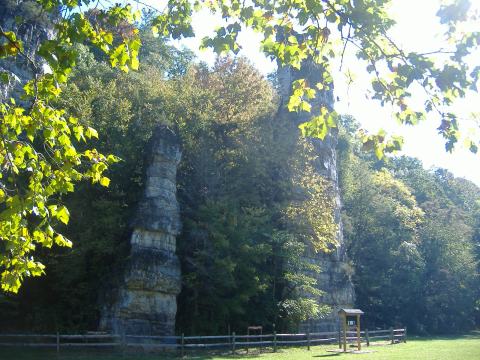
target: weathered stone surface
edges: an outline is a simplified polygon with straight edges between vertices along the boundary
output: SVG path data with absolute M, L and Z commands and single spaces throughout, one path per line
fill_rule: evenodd
M 175 327 L 176 297 L 180 291 L 180 265 L 176 253 L 176 237 L 181 229 L 178 204 L 176 198 L 176 170 L 181 157 L 181 152 L 177 136 L 168 127 L 159 127 L 153 136 L 148 151 L 145 192 L 137 212 L 134 228 L 130 241 L 131 247 L 130 258 L 125 268 L 121 285 L 116 291 L 110 304 L 105 304 L 100 327 L 118 333 L 152 335 L 173 335 Z
M 36 72 L 39 74 L 50 71 L 44 62 L 35 57 L 35 53 L 42 42 L 53 37 L 53 27 L 49 19 L 56 14 L 49 14 L 41 11 L 40 7 L 36 4 L 34 0 L 21 0 L 5 2 L 0 1 L 0 23 L 4 31 L 14 31 L 21 40 L 23 44 L 25 54 L 36 62 Z M 9 79 L 8 83 L 0 83 L 0 101 L 4 101 L 13 96 L 19 102 L 23 86 L 27 81 L 33 78 L 33 67 L 24 57 L 19 55 L 12 62 L 12 58 L 0 59 L 0 73 L 5 73 L 9 75 Z M 21 16 L 22 20 L 21 25 L 16 22 L 16 16 Z
M 318 299 L 319 303 L 329 305 L 333 311 L 324 319 L 310 321 L 310 331 L 329 331 L 337 329 L 338 325 L 337 314 L 337 309 L 341 307 L 351 307 L 354 303 L 354 290 L 349 273 L 348 268 L 345 245 L 343 237 L 343 227 L 341 219 L 341 207 L 340 192 L 338 186 L 337 162 L 336 145 L 338 140 L 334 131 L 323 140 L 317 139 L 310 139 L 318 155 L 314 165 L 318 174 L 331 181 L 331 189 L 335 204 L 334 215 L 338 228 L 336 236 L 338 247 L 331 254 L 319 253 L 313 253 L 309 255 L 309 260 L 321 266 L 322 271 L 317 277 L 318 288 L 325 293 Z M 292 82 L 298 79 L 307 79 L 308 83 L 314 85 L 322 80 L 322 70 L 320 66 L 310 61 L 305 61 L 300 71 L 287 67 L 280 67 L 278 73 L 280 85 L 280 89 L 283 105 L 287 102 L 290 95 Z M 283 106 L 283 115 L 298 124 L 306 121 L 313 115 L 318 115 L 322 106 L 332 109 L 334 104 L 333 89 L 329 91 L 317 92 L 317 97 L 311 101 L 312 108 L 310 112 L 291 113 Z M 301 324 L 300 332 L 306 330 L 307 324 Z

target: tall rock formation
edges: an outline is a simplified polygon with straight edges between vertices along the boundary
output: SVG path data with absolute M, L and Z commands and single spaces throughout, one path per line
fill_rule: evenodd
M 113 292 L 109 303 L 104 304 L 105 308 L 103 312 L 100 327 L 118 334 L 173 335 L 175 329 L 176 297 L 180 291 L 180 265 L 176 253 L 176 237 L 181 229 L 179 209 L 176 197 L 176 174 L 181 155 L 179 142 L 174 132 L 163 125 L 154 132 L 147 152 L 146 183 L 143 198 L 139 205 L 132 235 L 130 240 L 131 250 L 119 288 Z
M 336 330 L 338 325 L 337 310 L 341 307 L 351 307 L 354 302 L 354 290 L 349 273 L 345 245 L 343 235 L 343 227 L 341 219 L 341 206 L 340 193 L 338 185 L 337 158 L 336 149 L 337 135 L 334 131 L 323 140 L 313 138 L 309 139 L 316 150 L 317 156 L 314 167 L 321 176 L 331 181 L 332 196 L 334 200 L 335 207 L 334 211 L 335 221 L 338 226 L 336 236 L 338 247 L 331 253 L 316 253 L 312 251 L 309 255 L 310 261 L 321 266 L 321 273 L 316 276 L 318 288 L 323 291 L 323 295 L 318 299 L 319 303 L 329 305 L 333 310 L 326 318 L 308 321 L 309 323 L 301 324 L 300 331 L 305 330 L 308 325 L 311 331 L 329 331 Z M 286 107 L 286 103 L 290 95 L 293 81 L 300 79 L 306 79 L 311 86 L 322 81 L 323 70 L 320 65 L 307 60 L 302 65 L 301 71 L 288 67 L 279 67 L 278 74 L 282 104 L 281 116 L 285 116 L 297 124 L 307 121 L 311 116 L 318 115 L 322 106 L 333 109 L 334 103 L 333 90 L 318 92 L 316 98 L 311 101 L 312 107 L 311 112 L 289 112 Z

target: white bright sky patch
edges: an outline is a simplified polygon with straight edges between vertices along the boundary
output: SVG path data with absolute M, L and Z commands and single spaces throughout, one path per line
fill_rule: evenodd
M 363 68 L 359 68 L 351 57 L 348 66 L 358 75 L 358 79 L 349 88 L 346 82 L 337 81 L 334 86 L 340 99 L 336 105 L 336 111 L 340 113 L 351 114 L 369 131 L 376 131 L 382 127 L 390 133 L 402 135 L 405 141 L 402 153 L 411 156 L 421 159 L 425 167 L 440 167 L 447 168 L 457 176 L 464 177 L 480 185 L 480 173 L 479 160 L 480 154 L 472 154 L 459 143 L 452 154 L 445 151 L 443 139 L 437 132 L 438 118 L 427 120 L 416 126 L 400 126 L 392 119 L 391 108 L 382 108 L 378 102 L 366 99 L 365 95 L 369 83 Z M 392 2 L 391 13 L 397 24 L 392 33 L 394 39 L 408 50 L 416 50 L 422 52 L 432 51 L 444 47 L 440 34 L 442 29 L 435 14 L 438 9 L 439 0 L 397 0 Z M 466 99 L 458 102 L 455 107 L 455 111 L 459 117 L 467 118 L 471 112 L 480 112 L 480 97 L 478 93 L 471 93 Z M 464 132 L 476 124 L 470 122 L 460 123 Z M 420 89 L 417 94 L 418 98 L 423 97 L 423 93 Z M 480 0 L 473 5 L 478 9 Z M 477 54 L 476 60 L 477 64 L 479 59 Z
M 348 69 L 355 74 L 354 84 L 347 85 L 346 77 L 338 71 L 338 63 L 334 72 L 335 86 L 335 94 L 338 99 L 335 106 L 337 112 L 341 114 L 349 114 L 356 118 L 366 130 L 375 132 L 382 128 L 390 134 L 402 135 L 405 140 L 403 154 L 419 158 L 427 168 L 434 167 L 442 167 L 448 169 L 457 176 L 464 177 L 480 185 L 480 168 L 477 164 L 480 156 L 471 153 L 460 144 L 456 145 L 456 150 L 451 154 L 445 151 L 443 140 L 436 130 L 439 125 L 438 118 L 427 120 L 416 126 L 399 126 L 393 118 L 391 108 L 382 108 L 378 102 L 367 99 L 365 95 L 369 87 L 369 77 L 365 70 L 365 65 L 360 63 L 354 56 L 352 48 L 346 51 L 342 72 Z M 397 23 L 391 34 L 393 39 L 405 49 L 424 52 L 437 50 L 445 46 L 442 42 L 442 28 L 435 14 L 439 7 L 440 0 L 393 0 L 389 12 Z M 215 56 L 212 50 L 199 50 L 201 39 L 205 36 L 213 35 L 215 28 L 222 23 L 220 17 L 212 15 L 205 10 L 193 16 L 193 25 L 196 37 L 175 42 L 177 47 L 186 46 L 196 53 L 199 59 L 211 65 L 215 62 Z M 239 54 L 246 57 L 265 75 L 275 70 L 276 66 L 259 51 L 260 35 L 246 29 L 240 34 L 239 41 L 242 48 Z M 454 109 L 459 117 L 466 118 L 471 113 L 480 112 L 480 97 L 478 93 L 470 93 L 466 99 L 457 103 Z M 414 101 L 418 102 L 418 107 L 423 105 L 423 92 L 420 88 L 414 95 Z M 478 125 L 472 122 L 460 122 L 463 131 L 467 131 L 469 127 L 478 129 Z M 480 24 L 470 24 L 469 31 L 480 31 Z M 480 0 L 472 0 L 473 8 L 480 9 Z M 480 59 L 478 52 L 472 61 L 478 64 Z M 150 0 L 151 5 L 159 2 Z

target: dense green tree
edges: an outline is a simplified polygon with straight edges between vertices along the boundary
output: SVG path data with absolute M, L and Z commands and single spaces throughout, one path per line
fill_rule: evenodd
M 5 207 L 0 224 L 1 245 L 2 289 L 16 292 L 25 277 L 42 275 L 45 267 L 31 256 L 37 246 L 70 246 L 71 242 L 55 229 L 56 223 L 68 223 L 69 213 L 59 199 L 62 195 L 73 191 L 76 183 L 85 178 L 107 187 L 111 180 L 103 175 L 109 164 L 116 161 L 115 156 L 105 156 L 92 148 L 79 153 L 77 149 L 86 139 L 98 137 L 95 130 L 64 116 L 64 108 L 54 105 L 72 70 L 79 60 L 75 44 L 88 43 L 104 53 L 111 66 L 126 71 L 139 68 L 138 56 L 141 44 L 136 22 L 141 15 L 129 5 L 117 4 L 92 10 L 91 0 L 37 0 L 35 8 L 30 0 L 17 2 L 6 1 L 4 15 L 18 14 L 18 10 L 25 9 L 28 14 L 50 12 L 53 16 L 18 17 L 6 27 L 0 26 L 0 58 L 9 60 L 19 58 L 29 67 L 22 105 L 12 101 L 3 101 L 0 108 L 3 127 L 0 151 L 3 179 L 0 200 Z M 469 0 L 458 0 L 440 6 L 438 16 L 447 29 L 445 35 L 452 45 L 449 49 L 423 53 L 403 51 L 390 37 L 388 32 L 394 24 L 387 11 L 388 0 L 351 1 L 347 0 L 249 2 L 233 0 L 199 1 L 169 0 L 165 8 L 148 17 L 153 34 L 177 39 L 194 35 L 190 22 L 193 13 L 204 8 L 221 15 L 225 21 L 212 38 L 204 39 L 203 44 L 220 53 L 239 50 L 237 35 L 244 25 L 263 34 L 262 50 L 281 64 L 300 68 L 304 59 L 312 59 L 323 66 L 323 83 L 312 84 L 300 79 L 293 84 L 294 90 L 288 106 L 290 110 L 309 111 L 309 100 L 319 91 L 331 87 L 330 62 L 343 54 L 349 43 L 357 48 L 357 58 L 365 60 L 366 71 L 372 75 L 372 98 L 396 108 L 395 117 L 403 123 L 415 124 L 429 112 L 437 115 L 440 134 L 445 138 L 447 150 L 451 150 L 460 137 L 458 116 L 448 109 L 454 100 L 465 96 L 467 89 L 476 90 L 480 71 L 468 61 L 468 57 L 479 45 L 479 33 L 464 33 L 458 24 L 466 20 L 475 21 L 475 15 L 469 15 Z M 38 47 L 24 50 L 21 29 L 30 22 L 39 25 L 47 18 L 52 25 L 51 38 L 41 39 Z M 305 135 L 325 137 L 325 129 L 334 126 L 336 114 L 325 107 L 322 113 L 300 127 Z M 383 131 L 376 135 L 363 135 L 364 148 L 374 149 L 377 155 L 400 148 L 402 141 L 398 138 L 387 139 Z M 426 92 L 425 108 L 419 109 L 411 105 L 412 89 L 420 85 Z M 1 80 L 10 85 L 13 74 L 2 70 Z M 470 149 L 475 152 L 478 147 L 476 139 L 467 139 Z M 447 52 L 449 56 L 440 60 L 433 56 Z M 50 70 L 44 73 L 42 64 L 48 64 Z M 48 145 L 42 149 L 38 143 Z
M 341 155 L 341 187 L 344 205 L 344 233 L 347 244 L 347 251 L 355 268 L 353 279 L 356 295 L 356 305 L 368 314 L 367 321 L 370 326 L 378 326 L 391 325 L 397 322 L 410 325 L 419 314 L 417 303 L 422 284 L 421 280 L 424 264 L 419 249 L 418 229 L 424 215 L 407 187 L 385 170 L 373 170 L 371 162 L 363 159 L 353 152 L 342 150 Z
M 340 154 L 341 184 L 344 206 L 345 234 L 349 253 L 355 269 L 354 280 L 358 306 L 368 311 L 367 323 L 375 326 L 400 324 L 407 325 L 414 331 L 440 332 L 447 333 L 471 329 L 475 324 L 476 301 L 478 301 L 478 258 L 475 252 L 475 234 L 478 224 L 479 188 L 467 180 L 456 178 L 445 170 L 426 171 L 419 160 L 407 157 L 394 158 L 382 163 L 359 151 L 360 143 L 351 136 L 355 130 L 355 122 L 347 117 L 344 121 L 339 150 Z
M 184 229 L 178 243 L 185 283 L 179 302 L 179 329 L 191 332 L 225 332 L 228 326 L 241 329 L 252 323 L 270 324 L 274 322 L 285 328 L 320 312 L 320 307 L 310 296 L 318 295 L 313 277 L 304 274 L 318 272 L 318 268 L 307 263 L 304 257 L 307 250 L 320 251 L 328 247 L 334 240 L 333 208 L 327 192 L 327 182 L 316 174 L 308 164 L 313 153 L 304 140 L 298 138 L 298 132 L 288 120 L 271 117 L 277 112 L 273 90 L 263 77 L 243 60 L 218 60 L 213 70 L 202 67 L 194 69 L 180 83 L 179 93 L 189 95 L 176 100 L 182 102 L 170 104 L 180 120 L 179 131 L 183 140 L 183 159 L 179 171 L 179 191 Z
M 421 252 L 426 265 L 422 279 L 423 289 L 422 297 L 423 305 L 423 317 L 421 321 L 426 329 L 431 331 L 444 332 L 460 331 L 475 326 L 475 303 L 478 299 L 478 288 L 480 284 L 478 273 L 478 257 L 475 253 L 475 239 L 474 234 L 478 230 L 480 190 L 476 185 L 464 179 L 456 178 L 446 170 L 438 169 L 432 172 L 424 170 L 419 162 L 404 157 L 396 160 L 390 165 L 402 180 L 418 193 L 419 205 L 425 213 L 425 220 L 420 229 L 421 245 Z
M 113 69 L 102 61 L 102 55 L 82 45 L 78 49 L 80 62 L 68 86 L 63 89 L 63 97 L 58 100 L 71 116 L 75 116 L 84 124 L 98 129 L 108 135 L 97 140 L 93 145 L 101 151 L 113 150 L 121 159 L 110 171 L 111 184 L 107 189 L 87 183 L 78 184 L 80 192 L 64 197 L 63 203 L 78 214 L 63 231 L 77 246 L 70 250 L 51 253 L 37 249 L 36 256 L 49 267 L 45 277 L 39 281 L 28 281 L 17 297 L 12 295 L 5 298 L 5 306 L 1 309 L 10 309 L 8 317 L 1 317 L 2 328 L 10 327 L 41 331 L 95 329 L 98 325 L 101 290 L 113 286 L 128 253 L 128 243 L 131 230 L 131 221 L 143 189 L 144 173 L 143 165 L 146 144 L 155 126 L 168 121 L 164 113 L 171 94 L 166 78 L 174 78 L 186 72 L 191 54 L 187 51 L 183 53 L 172 48 L 167 51 L 170 55 L 163 60 L 155 50 L 163 51 L 168 48 L 162 39 L 150 39 L 140 58 L 145 61 L 140 72 L 123 73 Z M 179 64 L 186 64 L 182 70 Z
M 305 261 L 306 251 L 323 251 L 331 245 L 335 230 L 331 200 L 327 193 L 328 183 L 315 173 L 311 164 L 315 157 L 313 150 L 287 119 L 273 119 L 277 107 L 274 90 L 266 80 L 244 60 L 220 59 L 212 70 L 200 64 L 179 68 L 177 64 L 188 64 L 191 54 L 172 50 L 165 61 L 156 50 L 167 47 L 158 40 L 149 39 L 159 45 L 150 44 L 141 55 L 143 65 L 138 72 L 124 73 L 113 70 L 102 62 L 103 55 L 84 47 L 77 49 L 81 61 L 60 101 L 70 115 L 106 134 L 94 144 L 101 151 L 111 149 L 122 159 L 110 171 L 111 184 L 107 189 L 80 183 L 80 191 L 65 198 L 65 204 L 78 214 L 64 232 L 78 244 L 74 250 L 50 255 L 38 251 L 37 256 L 51 268 L 42 282 L 28 282 L 15 301 L 3 305 L 16 307 L 8 321 L 14 326 L 40 330 L 67 329 L 95 329 L 99 314 L 99 288 L 107 291 L 114 284 L 127 255 L 131 220 L 143 187 L 144 174 L 143 161 L 146 144 L 156 126 L 166 123 L 177 131 L 181 138 L 183 155 L 179 171 L 179 194 L 184 230 L 178 244 L 183 270 L 183 292 L 179 302 L 179 326 L 185 331 L 208 333 L 226 331 L 227 325 L 243 328 L 246 323 L 258 322 L 287 327 L 318 314 L 322 309 L 313 298 L 318 295 L 314 278 L 305 274 L 318 272 L 318 267 Z

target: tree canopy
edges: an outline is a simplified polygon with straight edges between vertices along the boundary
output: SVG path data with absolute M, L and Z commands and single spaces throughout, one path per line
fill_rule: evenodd
M 353 280 L 355 287 L 357 305 L 369 314 L 366 318 L 367 326 L 408 325 L 411 330 L 418 333 L 447 332 L 460 332 L 475 326 L 475 315 L 478 311 L 478 255 L 475 251 L 478 241 L 475 234 L 478 230 L 479 188 L 465 179 L 456 178 L 445 169 L 425 170 L 418 159 L 406 157 L 397 157 L 384 162 L 361 153 L 359 142 L 348 127 L 352 125 L 352 120 L 344 117 L 339 148 L 341 188 L 344 202 L 343 216 L 347 248 L 354 270 Z
M 338 229 L 338 207 L 332 203 L 331 183 L 319 175 L 317 166 L 323 164 L 324 154 L 310 145 L 322 145 L 320 141 L 302 138 L 288 113 L 278 110 L 279 99 L 272 85 L 244 59 L 219 58 L 213 67 L 195 63 L 190 52 L 169 46 L 163 37 L 154 38 L 149 28 L 141 28 L 140 69 L 126 73 L 110 67 L 103 53 L 90 46 L 77 45 L 78 62 L 55 105 L 64 109 L 67 117 L 76 117 L 81 124 L 97 129 L 101 136 L 91 142 L 100 153 L 112 152 L 123 159 L 109 169 L 110 186 L 106 188 L 83 182 L 76 185 L 76 191 L 63 197 L 61 202 L 73 215 L 62 233 L 76 245 L 71 249 L 37 248 L 33 255 L 49 269 L 41 279 L 26 279 L 18 294 L 0 294 L 0 328 L 10 331 L 75 332 L 96 329 L 102 310 L 116 286 L 122 283 L 121 270 L 128 260 L 133 217 L 144 188 L 146 144 L 159 124 L 167 125 L 179 135 L 183 153 L 177 175 L 177 193 L 183 230 L 176 240 L 178 254 L 182 267 L 182 291 L 178 298 L 176 333 L 224 333 L 228 330 L 244 330 L 249 323 L 261 324 L 268 330 L 275 322 L 277 331 L 298 329 L 298 323 L 322 314 L 331 296 L 354 280 L 357 305 L 366 310 L 365 326 L 406 325 L 414 332 L 439 332 L 466 331 L 478 323 L 479 280 L 478 273 L 478 202 L 480 195 L 478 187 L 441 169 L 425 170 L 417 159 L 388 157 L 379 161 L 374 154 L 362 152 L 362 141 L 356 136 L 359 126 L 347 115 L 340 118 L 337 150 L 339 182 L 343 205 L 343 232 L 350 261 L 332 268 L 323 252 L 329 249 Z M 335 283 L 326 281 L 333 270 Z
M 141 44 L 139 29 L 140 13 L 127 4 L 101 6 L 89 0 L 38 0 L 7 1 L 3 16 L 9 20 L 0 25 L 0 58 L 3 62 L 19 60 L 27 69 L 21 97 L 2 100 L 0 134 L 1 190 L 0 236 L 2 240 L 0 250 L 1 285 L 4 290 L 16 292 L 25 276 L 38 276 L 44 272 L 44 266 L 32 257 L 36 246 L 71 246 L 71 242 L 59 232 L 59 225 L 68 223 L 70 215 L 62 200 L 62 196 L 73 191 L 77 182 L 83 179 L 109 187 L 110 179 L 104 175 L 109 165 L 118 161 L 117 156 L 104 154 L 84 144 L 98 137 L 97 131 L 73 117 L 68 116 L 58 100 L 72 70 L 79 62 L 77 44 L 87 44 L 94 47 L 106 57 L 111 65 L 125 72 L 138 69 Z M 366 71 L 372 75 L 373 98 L 396 107 L 396 119 L 405 124 L 415 124 L 430 112 L 437 114 L 440 134 L 445 138 L 447 150 L 452 150 L 459 137 L 460 120 L 448 108 L 455 99 L 464 97 L 468 89 L 476 90 L 480 67 L 472 66 L 467 57 L 480 43 L 480 32 L 463 33 L 457 24 L 474 19 L 467 0 L 456 0 L 440 6 L 438 13 L 439 21 L 446 26 L 445 38 L 452 44 L 449 49 L 426 53 L 404 52 L 388 35 L 394 23 L 387 11 L 389 0 L 296 0 L 260 1 L 218 0 L 208 1 L 171 0 L 149 17 L 148 24 L 155 35 L 176 39 L 194 35 L 191 23 L 192 14 L 204 8 L 221 15 L 225 21 L 213 37 L 204 39 L 203 46 L 211 47 L 218 53 L 239 52 L 237 37 L 243 27 L 249 27 L 262 34 L 262 51 L 283 66 L 299 68 L 306 59 L 320 63 L 324 68 L 323 83 L 311 84 L 301 79 L 294 82 L 288 108 L 292 111 L 310 111 L 309 101 L 317 92 L 331 89 L 333 81 L 329 65 L 335 57 L 341 57 L 346 46 L 358 48 L 357 56 L 367 62 Z M 336 113 L 326 108 L 300 127 L 304 135 L 322 137 L 328 128 L 335 127 Z M 402 139 L 379 134 L 362 134 L 363 148 L 374 150 L 379 158 L 386 152 L 401 148 Z M 25 28 L 45 25 L 50 30 L 32 47 L 22 39 Z M 411 106 L 412 89 L 418 85 L 426 91 L 427 99 L 422 109 Z M 2 69 L 1 80 L 8 86 L 15 81 L 13 73 Z M 477 151 L 477 139 L 469 139 L 469 149 Z M 433 58 L 434 53 L 447 53 L 442 62 Z M 20 17 L 22 8 L 30 17 Z

